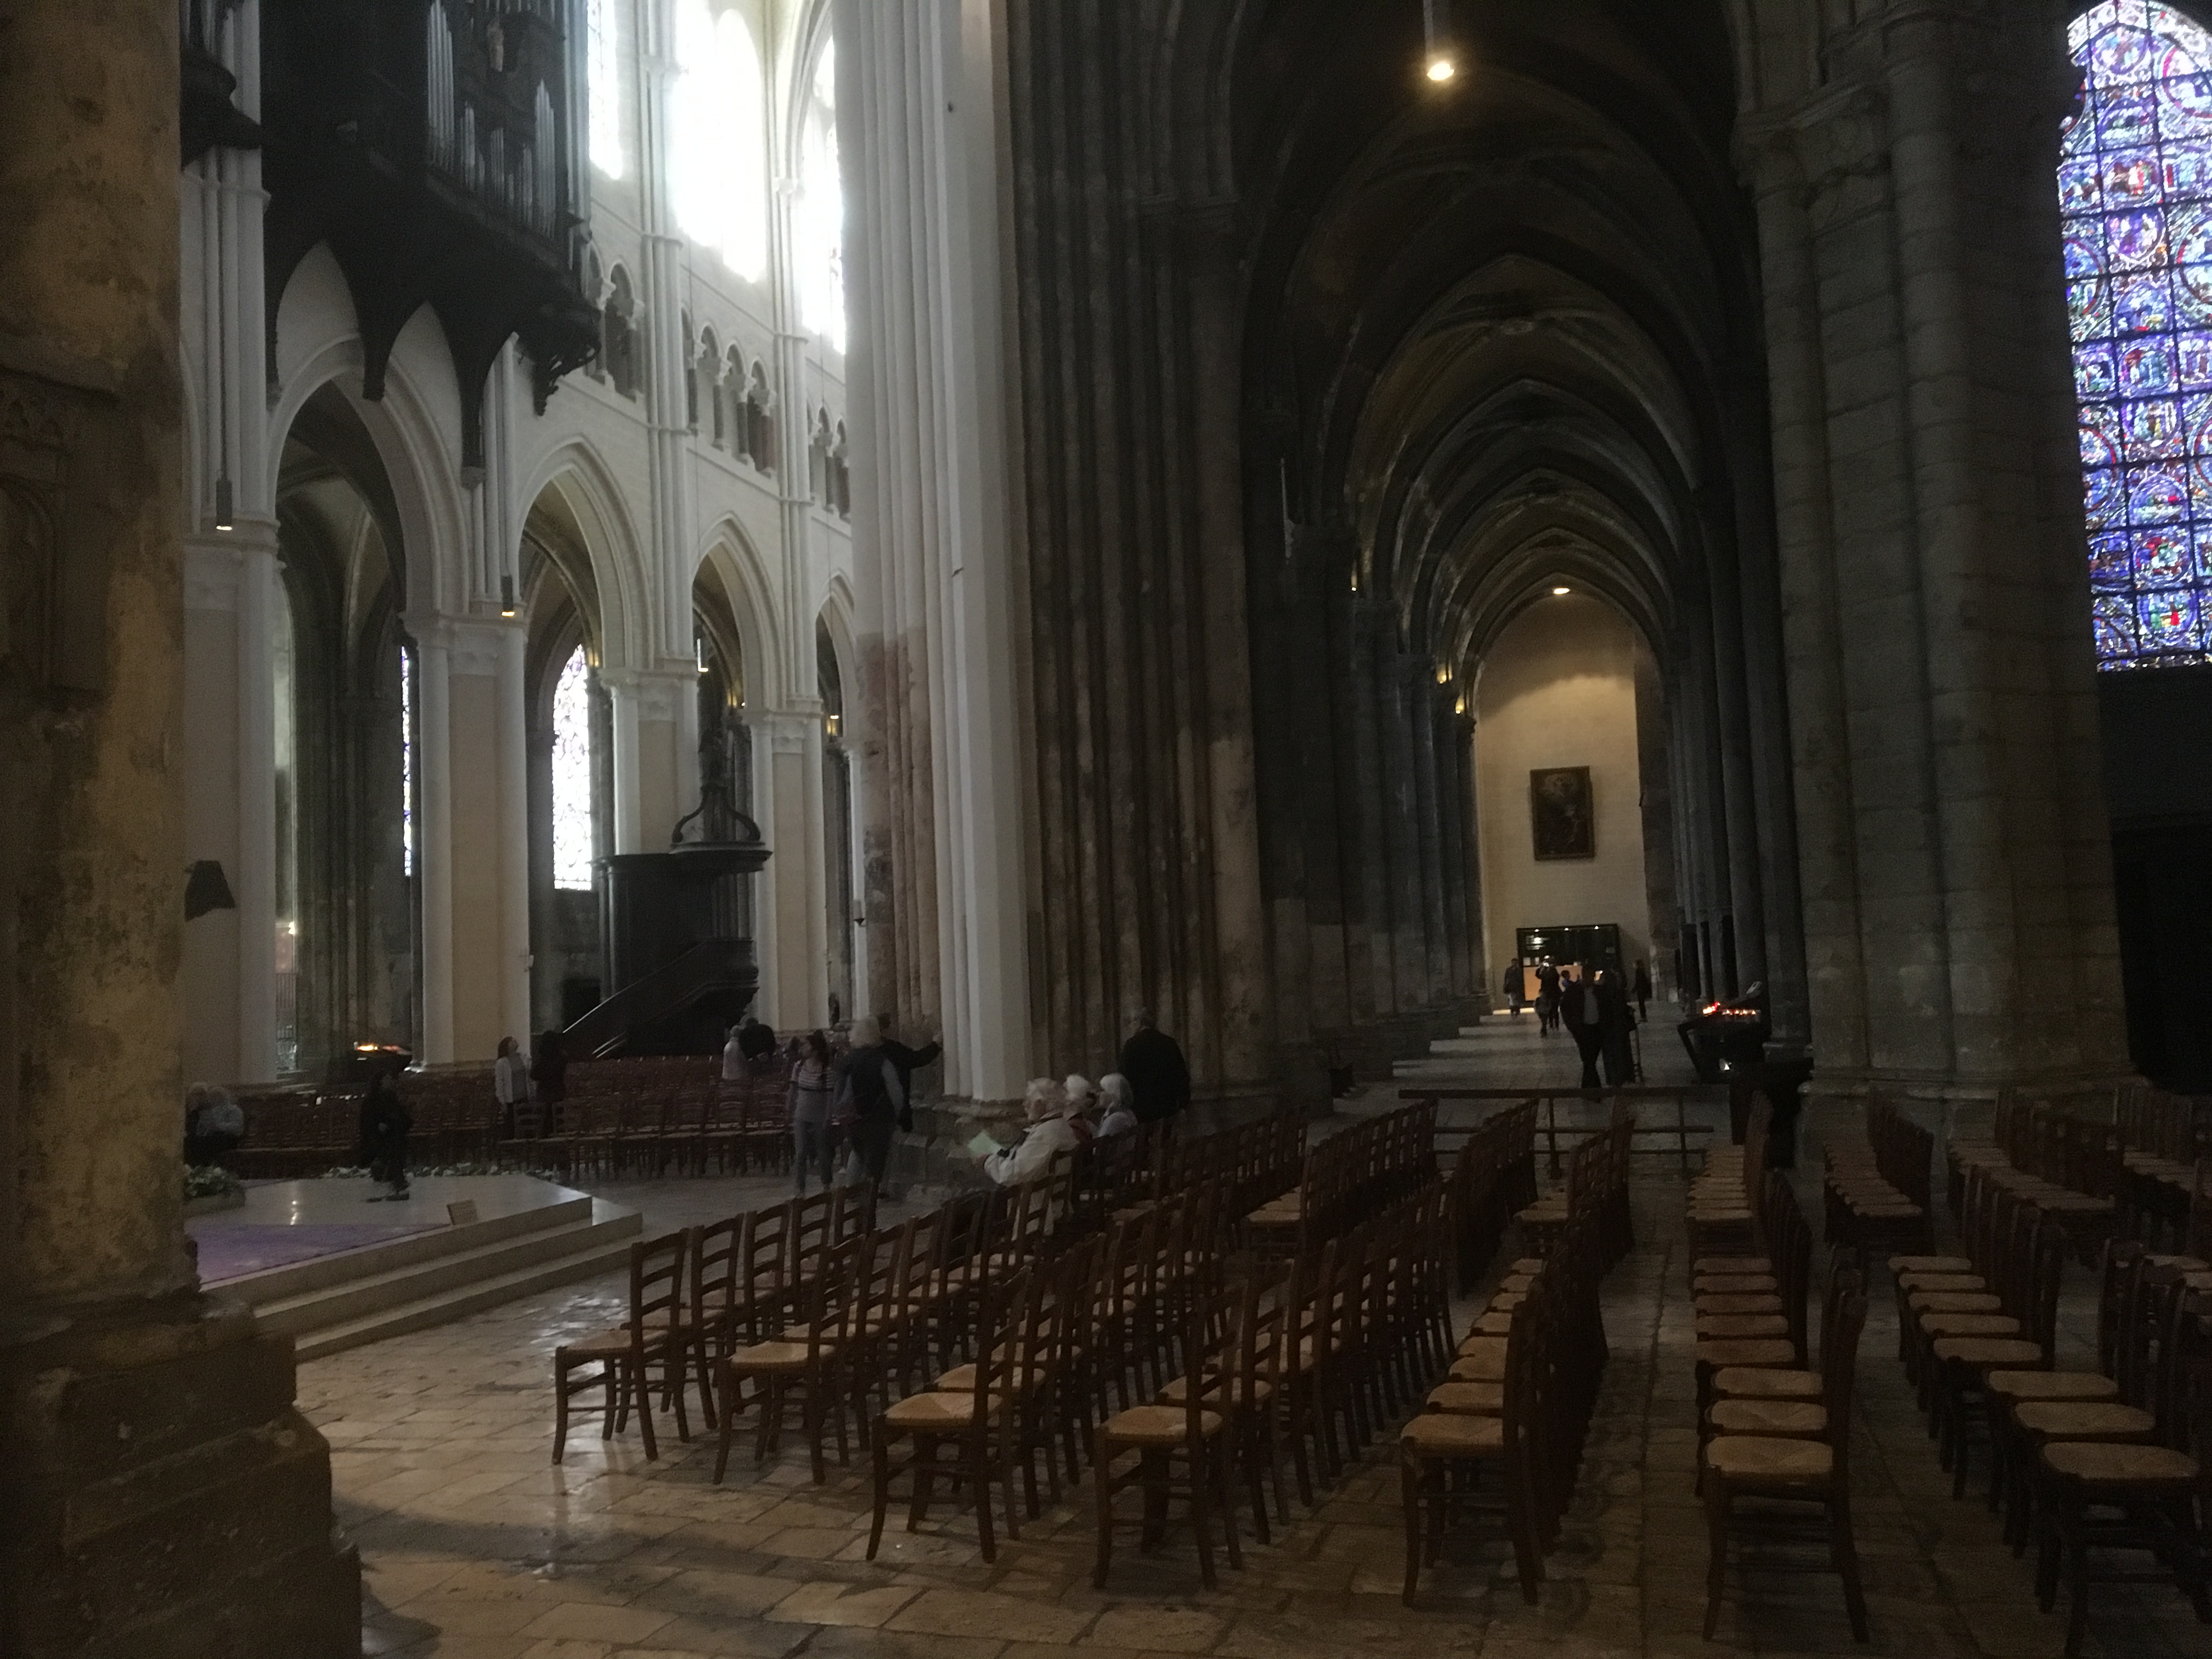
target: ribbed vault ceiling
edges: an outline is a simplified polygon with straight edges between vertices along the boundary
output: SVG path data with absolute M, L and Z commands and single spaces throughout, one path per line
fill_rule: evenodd
M 1420 81 L 1420 6 L 1413 0 L 1352 7 L 1323 0 L 1277 0 L 1247 10 L 1237 75 L 1236 171 L 1250 236 L 1247 383 L 1256 465 L 1285 461 L 1292 517 L 1347 532 L 1361 590 L 1396 602 L 1408 647 L 1466 665 L 1521 607 L 1561 577 L 1607 596 L 1664 652 L 1681 606 L 1705 586 L 1711 517 L 1698 510 L 1759 440 L 1751 225 L 1727 157 L 1732 106 L 1726 31 L 1717 4 L 1694 0 L 1656 9 L 1633 0 L 1523 0 L 1457 9 L 1458 78 L 1441 93 Z

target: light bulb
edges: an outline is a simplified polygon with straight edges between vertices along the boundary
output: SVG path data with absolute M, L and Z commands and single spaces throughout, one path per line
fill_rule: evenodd
M 1555 586 L 1552 590 L 1553 596 L 1566 596 L 1571 591 L 1570 587 L 1563 586 Z
M 1455 73 L 1455 65 L 1450 58 L 1440 55 L 1431 58 L 1426 70 L 1427 77 L 1433 82 L 1441 83 L 1448 82 L 1453 78 Z

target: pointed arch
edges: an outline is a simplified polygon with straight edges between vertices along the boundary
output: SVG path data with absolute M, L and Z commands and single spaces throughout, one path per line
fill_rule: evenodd
M 796 684 L 791 662 L 775 620 L 778 613 L 777 587 L 767 562 L 733 514 L 725 514 L 707 532 L 704 550 L 694 570 L 720 584 L 738 633 L 750 701 L 771 708 L 787 705 Z
M 527 477 L 519 496 L 526 513 L 549 488 L 558 491 L 581 530 L 599 597 L 601 666 L 631 667 L 645 665 L 648 655 L 643 629 L 650 611 L 645 599 L 647 580 L 641 536 L 614 473 L 590 439 L 579 435 L 547 452 Z

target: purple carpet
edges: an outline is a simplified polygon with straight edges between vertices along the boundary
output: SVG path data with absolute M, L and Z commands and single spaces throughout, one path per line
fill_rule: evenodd
M 317 1257 L 380 1243 L 432 1230 L 434 1224 L 382 1224 L 368 1223 L 259 1224 L 211 1220 L 197 1223 L 190 1231 L 198 1245 L 198 1269 L 202 1285 L 213 1285 Z

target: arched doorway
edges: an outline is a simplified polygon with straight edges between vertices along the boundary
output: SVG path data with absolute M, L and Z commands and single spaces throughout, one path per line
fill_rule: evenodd
M 271 703 L 275 766 L 276 1066 L 279 1073 L 320 1076 L 359 1042 L 416 1048 L 420 1036 L 419 913 L 416 886 L 413 647 L 402 622 L 407 570 L 391 483 L 371 435 L 340 386 L 330 383 L 307 398 L 283 443 L 276 498 L 283 601 L 271 608 Z

